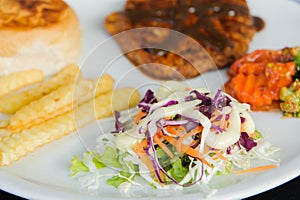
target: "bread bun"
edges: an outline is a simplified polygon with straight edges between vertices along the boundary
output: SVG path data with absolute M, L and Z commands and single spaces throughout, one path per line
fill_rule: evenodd
M 46 75 L 52 75 L 67 64 L 75 63 L 79 60 L 81 52 L 81 33 L 79 21 L 74 11 L 63 0 L 0 0 L 0 75 L 2 75 L 17 71 L 29 69 L 42 69 Z

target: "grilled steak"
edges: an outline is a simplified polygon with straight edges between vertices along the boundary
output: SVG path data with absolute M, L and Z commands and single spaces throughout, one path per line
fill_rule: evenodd
M 124 11 L 111 13 L 105 20 L 105 29 L 112 35 L 123 32 L 116 39 L 128 59 L 142 71 L 146 74 L 154 78 L 161 79 L 175 79 L 192 78 L 206 71 L 225 67 L 247 52 L 249 44 L 257 30 L 256 22 L 261 22 L 257 18 L 253 18 L 250 14 L 248 6 L 245 0 L 127 0 Z

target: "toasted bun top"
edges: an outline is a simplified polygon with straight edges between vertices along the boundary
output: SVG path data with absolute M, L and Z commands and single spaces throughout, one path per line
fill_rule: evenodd
M 0 75 L 12 73 L 12 72 L 30 69 L 42 69 L 46 75 L 51 75 L 55 73 L 64 66 L 71 63 L 77 63 L 80 57 L 81 49 L 81 32 L 79 20 L 73 9 L 66 3 L 62 0 L 0 0 Z
M 0 0 L 0 28 L 16 28 L 25 29 L 29 28 L 51 26 L 52 24 L 56 24 L 60 21 L 64 19 L 65 12 L 68 8 L 68 5 L 62 0 Z

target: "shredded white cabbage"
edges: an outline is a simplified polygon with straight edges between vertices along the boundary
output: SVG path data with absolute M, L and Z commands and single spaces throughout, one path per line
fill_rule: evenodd
M 226 93 L 211 93 L 208 89 L 202 88 L 194 89 L 199 93 L 204 94 L 213 100 L 217 95 L 222 95 L 221 100 L 228 98 L 230 102 L 219 109 L 215 110 L 210 118 L 206 115 L 198 110 L 197 106 L 203 103 L 191 90 L 186 90 L 186 86 L 179 82 L 169 81 L 164 84 L 155 92 L 158 102 L 151 105 L 148 115 L 135 125 L 130 124 L 130 128 L 116 134 L 105 134 L 97 138 L 97 147 L 90 153 L 85 153 L 82 160 L 83 164 L 88 168 L 89 172 L 84 172 L 80 173 L 79 180 L 82 186 L 92 190 L 100 187 L 99 180 L 105 177 L 117 176 L 126 180 L 118 186 L 120 192 L 125 193 L 131 191 L 131 186 L 135 186 L 142 187 L 144 184 L 136 182 L 133 178 L 137 174 L 149 184 L 158 189 L 182 189 L 182 186 L 193 182 L 209 194 L 213 194 L 217 191 L 209 189 L 208 185 L 213 177 L 219 174 L 226 174 L 231 173 L 231 170 L 243 169 L 247 169 L 251 167 L 251 160 L 256 159 L 260 159 L 278 164 L 279 160 L 269 158 L 269 156 L 279 150 L 264 139 L 260 138 L 250 138 L 256 131 L 255 123 L 250 114 L 250 106 L 247 104 L 242 104 L 237 101 Z M 158 123 L 167 118 L 171 118 L 177 115 L 181 115 L 187 118 L 182 123 L 192 118 L 192 123 L 198 122 L 203 127 L 199 144 L 196 149 L 208 164 L 199 159 L 195 159 L 189 155 L 189 160 L 188 171 L 183 178 L 174 185 L 160 183 L 145 163 L 133 149 L 135 145 L 149 137 L 153 138 L 159 128 Z M 106 173 L 100 173 L 101 169 L 97 169 L 93 161 L 93 153 L 101 155 L 107 147 L 111 147 L 117 150 L 120 154 L 124 155 L 121 161 L 129 174 L 132 174 L 128 177 L 122 175 L 118 172 L 112 174 Z M 241 139 L 245 143 L 249 142 L 256 143 L 256 147 L 246 147 L 242 146 Z M 158 153 L 153 150 L 148 154 L 157 160 L 156 155 Z M 124 116 L 120 118 L 124 123 L 133 116 Z M 175 136 L 164 129 L 164 134 L 170 137 L 175 137 Z M 176 104 L 165 106 L 169 101 L 177 101 Z M 247 138 L 242 138 L 241 134 L 241 130 L 247 134 Z M 193 141 L 190 137 L 184 144 L 187 145 Z M 192 99 L 188 101 L 185 98 L 190 95 Z M 138 172 L 132 166 L 137 166 Z

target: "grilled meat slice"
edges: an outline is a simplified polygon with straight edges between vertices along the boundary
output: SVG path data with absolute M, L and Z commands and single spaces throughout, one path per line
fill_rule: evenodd
M 123 39 L 119 37 L 118 42 L 128 59 L 142 71 L 146 74 L 158 79 L 175 79 L 192 78 L 206 71 L 225 67 L 236 59 L 242 56 L 247 52 L 249 44 L 257 30 L 253 18 L 250 14 L 246 0 L 154 0 L 127 0 L 124 10 L 110 14 L 105 20 L 105 27 L 108 32 L 113 35 L 123 32 Z M 183 33 L 186 37 L 180 36 L 177 32 Z M 125 30 L 135 30 L 125 34 Z M 143 29 L 143 27 L 152 27 L 148 28 Z

